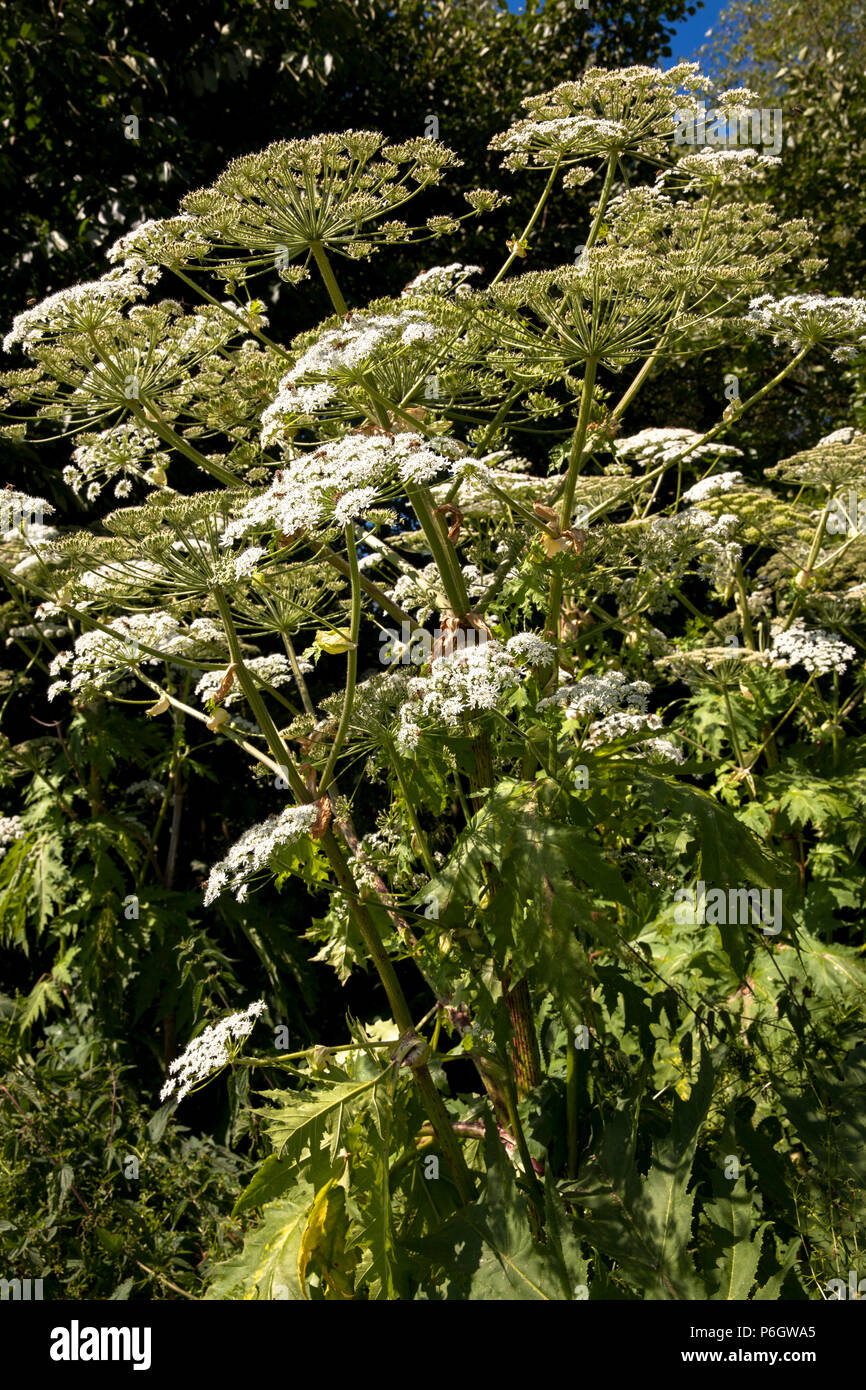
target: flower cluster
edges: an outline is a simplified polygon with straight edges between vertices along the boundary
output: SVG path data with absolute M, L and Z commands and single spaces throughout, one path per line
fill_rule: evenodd
M 264 1001 L 256 1001 L 248 1006 L 246 1010 L 234 1014 L 207 1028 L 191 1042 L 182 1054 L 170 1063 L 167 1079 L 160 1093 L 160 1100 L 164 1101 L 176 1093 L 178 1102 L 184 1098 L 197 1084 L 228 1064 L 233 1054 L 232 1042 L 238 1042 L 247 1037 L 265 1008 Z
M 262 414 L 261 444 L 266 447 L 285 439 L 287 427 L 294 427 L 301 418 L 308 418 L 331 403 L 337 393 L 339 375 L 353 378 L 368 359 L 384 346 L 408 346 L 435 341 L 442 330 L 427 321 L 420 310 L 402 309 L 398 313 L 369 315 L 358 313 L 350 315 L 337 327 L 325 330 L 279 382 L 278 395 Z
M 14 815 L 8 817 L 0 816 L 0 860 L 4 857 L 7 849 L 10 845 L 24 836 L 25 828 L 21 817 Z
M 663 725 L 661 718 L 654 714 L 635 714 L 621 712 L 609 715 L 592 723 L 583 742 L 583 746 L 591 748 L 649 730 L 661 729 Z M 638 751 L 641 755 L 645 754 L 678 763 L 684 760 L 682 751 L 668 739 L 649 738 L 641 740 Z
M 399 748 L 407 751 L 417 746 L 421 731 L 418 719 L 426 718 L 453 728 L 458 727 L 464 717 L 496 709 L 503 697 L 519 685 L 524 675 L 522 668 L 541 665 L 552 659 L 555 650 L 551 644 L 531 633 L 519 633 L 504 643 L 479 635 L 479 640 L 436 658 L 432 661 L 429 675 L 411 679 L 408 684 L 408 700 L 400 707 L 397 740 Z
M 115 270 L 95 281 L 72 286 L 52 294 L 40 303 L 16 316 L 11 330 L 4 339 L 3 346 L 7 352 L 17 344 L 28 355 L 43 342 L 71 333 L 87 333 L 96 331 L 106 323 L 115 320 L 120 310 L 132 301 L 146 296 L 147 290 L 128 272 Z
M 743 475 L 738 471 L 728 471 L 708 476 L 696 483 L 683 493 L 682 500 L 688 503 L 698 503 L 714 495 L 729 491 L 737 484 L 743 481 Z
M 135 276 L 145 284 L 152 284 L 158 281 L 161 267 L 178 268 L 191 262 L 203 259 L 211 249 L 211 243 L 203 236 L 196 219 L 187 213 L 173 218 L 146 221 L 124 235 L 108 250 L 107 257 L 112 264 L 121 263 L 123 270 Z
M 617 441 L 614 447 L 617 455 L 643 462 L 669 463 L 675 461 L 688 450 L 688 458 L 697 459 L 706 456 L 715 457 L 740 457 L 742 451 L 734 446 L 713 442 L 700 444 L 701 435 L 689 429 L 672 427 L 649 427 L 632 436 Z
M 647 533 L 642 538 L 642 548 L 646 557 L 661 563 L 678 555 L 682 559 L 693 554 L 702 559 L 700 574 L 720 584 L 727 583 L 731 568 L 740 558 L 743 548 L 730 538 L 741 524 L 737 516 L 726 512 L 715 518 L 708 512 L 692 506 L 673 516 L 654 518 Z
M 261 682 L 277 688 L 292 683 L 293 676 L 288 659 L 279 652 L 265 656 L 250 658 L 245 661 L 246 669 Z M 214 698 L 223 683 L 225 673 L 221 670 L 207 671 L 196 684 L 195 692 L 204 703 Z M 244 697 L 240 687 L 234 683 L 221 702 L 227 706 L 237 702 Z
M 425 439 L 412 431 L 400 434 L 353 432 L 297 457 L 276 473 L 268 489 L 250 502 L 226 528 L 223 538 L 224 545 L 256 532 L 274 532 L 286 536 L 334 523 L 343 524 L 373 508 L 380 499 L 398 493 L 402 484 L 427 481 L 450 467 L 450 462 L 461 453 L 462 446 L 450 438 Z
M 554 163 L 569 165 L 582 158 L 630 157 L 656 160 L 665 153 L 674 132 L 674 107 L 689 109 L 693 99 L 688 95 L 702 89 L 705 84 L 696 63 L 680 63 L 665 71 L 642 64 L 611 71 L 591 66 L 577 81 L 564 82 L 545 94 L 523 100 L 530 115 L 493 139 L 490 148 L 506 151 L 505 166 L 516 170 L 531 163 L 539 167 L 552 167 Z
M 431 563 L 401 575 L 393 586 L 385 592 L 404 609 L 413 612 L 418 622 L 425 623 L 433 612 L 446 606 L 446 597 L 437 565 Z M 461 569 L 468 596 L 472 598 L 480 596 L 484 589 L 483 578 L 477 566 L 469 565 Z
M 251 876 L 266 868 L 277 848 L 300 838 L 312 830 L 320 814 L 316 803 L 307 805 L 290 807 L 247 830 L 219 863 L 212 867 L 205 886 L 204 902 L 207 907 L 226 889 L 231 888 L 239 902 L 246 900 Z
M 0 540 L 5 541 L 11 540 L 22 534 L 27 537 L 32 529 L 38 534 L 43 527 L 42 518 L 46 513 L 53 514 L 54 508 L 44 499 L 31 496 L 8 485 L 0 494 Z
M 369 256 L 376 242 L 405 240 L 409 233 L 404 224 L 388 220 L 396 209 L 415 195 L 419 188 L 439 183 L 443 171 L 462 162 L 440 142 L 419 137 L 399 145 L 388 145 L 380 133 L 368 131 L 345 131 L 302 140 L 278 141 L 260 152 L 234 160 L 212 187 L 189 195 L 183 202 L 184 210 L 196 218 L 202 234 L 218 242 L 221 247 L 247 250 L 256 268 L 279 266 L 281 278 L 292 278 L 289 263 L 317 248 L 352 257 Z M 229 273 L 242 274 L 241 266 L 228 264 Z
M 704 148 L 697 152 L 684 155 L 665 177 L 666 183 L 683 181 L 686 188 L 711 188 L 729 184 L 741 184 L 761 179 L 769 169 L 782 165 L 779 157 L 759 153 L 755 149 L 747 147 L 736 149 L 722 149 Z
M 553 696 L 540 701 L 537 707 L 540 711 L 555 705 L 563 705 L 567 718 L 576 719 L 625 711 L 646 712 L 651 686 L 645 681 L 629 682 L 624 673 L 618 670 L 612 670 L 599 675 L 587 675 L 575 683 L 562 683 Z
M 593 748 L 630 735 L 663 728 L 659 715 L 647 713 L 648 698 L 652 688 L 646 681 L 629 681 L 622 671 L 611 670 L 598 675 L 586 675 L 576 682 L 563 682 L 554 695 L 539 702 L 538 711 L 563 706 L 566 719 L 590 721 L 582 740 L 582 746 Z M 683 759 L 681 751 L 667 739 L 647 739 L 640 742 L 640 753 L 680 763 Z
M 113 494 L 119 498 L 129 496 L 135 478 L 157 486 L 165 484 L 170 454 L 163 448 L 159 436 L 138 421 L 127 420 L 98 433 L 81 435 L 73 452 L 73 464 L 63 470 L 63 480 L 79 495 L 86 489 L 87 501 L 93 501 L 100 495 L 104 481 L 117 478 Z
M 68 670 L 68 676 L 55 681 L 47 690 L 50 701 L 63 691 L 90 699 L 105 691 L 117 678 L 130 675 L 139 664 L 152 664 L 167 660 L 174 656 L 212 658 L 223 650 L 225 639 L 221 628 L 210 619 L 195 619 L 185 631 L 174 617 L 161 611 L 114 618 L 107 623 L 110 633 L 99 629 L 84 633 L 77 638 L 72 649 L 59 653 L 48 668 L 52 677 Z
M 855 656 L 855 649 L 836 635 L 821 629 L 807 630 L 802 620 L 797 619 L 785 630 L 777 630 L 773 636 L 771 651 L 774 665 L 782 669 L 800 663 L 809 671 L 818 674 L 823 674 L 833 670 L 843 673 L 851 659 Z
M 839 344 L 832 354 L 834 360 L 845 361 L 858 357 L 866 345 L 866 299 L 816 294 L 793 294 L 777 299 L 768 293 L 751 300 L 746 323 L 754 333 L 771 332 L 776 345 L 789 344 L 796 352 L 813 345 Z
M 482 267 L 454 262 L 444 266 L 436 266 L 419 273 L 404 289 L 402 293 L 404 297 L 415 295 L 435 295 L 442 296 L 452 293 L 458 296 L 466 292 L 465 281 L 471 276 L 482 273 Z

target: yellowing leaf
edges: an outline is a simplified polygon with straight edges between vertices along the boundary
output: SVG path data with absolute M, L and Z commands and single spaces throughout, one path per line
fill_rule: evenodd
M 162 714 L 168 711 L 170 707 L 170 703 L 166 695 L 162 695 L 155 704 L 146 710 L 145 713 L 148 717 L 151 717 Z
M 306 1285 L 308 1270 L 318 1273 L 328 1290 L 340 1297 L 352 1299 L 354 1291 L 352 1272 L 357 1261 L 357 1253 L 347 1254 L 345 1247 L 347 1230 L 345 1192 L 336 1179 L 332 1179 L 322 1187 L 317 1195 L 302 1235 L 298 1257 L 298 1280 L 304 1297 L 309 1298 Z
M 319 648 L 329 654 L 339 654 L 353 649 L 356 644 L 351 640 L 351 636 L 348 630 L 319 630 L 316 634 L 315 641 Z

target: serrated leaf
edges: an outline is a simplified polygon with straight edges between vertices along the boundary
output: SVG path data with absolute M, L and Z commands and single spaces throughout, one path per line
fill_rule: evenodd
M 252 1231 L 247 1233 L 242 1252 L 217 1267 L 214 1279 L 204 1295 L 207 1300 L 273 1300 L 304 1301 L 298 1277 L 298 1257 L 303 1233 L 313 1198 L 312 1189 L 306 1183 L 298 1183 L 286 1196 L 264 1208 L 260 1224 Z
M 764 1233 L 769 1226 L 769 1221 L 756 1226 L 754 1200 L 746 1185 L 745 1175 L 741 1174 L 729 1192 L 705 1204 L 702 1215 L 711 1224 L 715 1250 L 718 1254 L 712 1276 L 716 1282 L 715 1290 L 708 1296 L 722 1300 L 746 1300 L 750 1296 L 759 1263 Z
M 517 1188 L 513 1167 L 508 1163 L 498 1136 L 489 1127 L 486 1141 L 487 1181 L 482 1200 L 457 1212 L 439 1231 L 409 1247 L 424 1257 L 434 1272 L 423 1279 L 418 1297 L 494 1301 L 563 1301 L 573 1299 L 575 1285 L 585 1281 L 586 1266 L 562 1228 L 557 1224 L 557 1239 L 542 1245 L 533 1238 L 527 1215 L 527 1202 Z
M 355 1105 L 389 1074 L 384 1072 L 370 1080 L 361 1082 L 349 1080 L 321 1080 L 316 1087 L 300 1092 L 285 1090 L 264 1091 L 259 1094 L 276 1103 L 276 1108 L 264 1114 L 265 1127 L 279 1157 L 294 1163 L 299 1162 L 307 1145 L 313 1154 L 319 1149 L 327 1122 L 341 1110 Z
M 713 1066 L 708 1053 L 702 1052 L 698 1079 L 686 1101 L 674 1099 L 671 1130 L 663 1139 L 655 1141 L 651 1168 L 645 1177 L 639 1172 L 634 1155 L 634 1116 L 622 1107 L 605 1126 L 599 1151 L 575 1182 L 562 1185 L 559 1192 L 588 1208 L 590 1214 L 576 1218 L 573 1228 L 593 1245 L 617 1260 L 623 1273 L 641 1289 L 647 1299 L 688 1299 L 706 1296 L 689 1252 L 694 1194 L 687 1191 L 698 1136 L 708 1110 L 712 1093 Z
M 232 1210 L 232 1217 L 236 1217 L 244 1211 L 263 1206 L 282 1195 L 295 1180 L 293 1175 L 295 1166 L 293 1161 L 273 1155 L 269 1155 L 255 1174 L 236 1202 Z

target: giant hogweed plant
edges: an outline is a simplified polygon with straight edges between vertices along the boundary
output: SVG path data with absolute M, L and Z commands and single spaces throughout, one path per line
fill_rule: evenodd
M 848 359 L 866 344 L 866 302 L 817 293 L 809 228 L 739 194 L 769 163 L 752 149 L 698 150 L 675 142 L 674 121 L 707 91 L 693 64 L 669 69 L 594 70 L 526 102 L 527 115 L 494 141 L 509 170 L 543 181 L 535 210 L 498 269 L 456 264 L 424 270 L 394 298 L 350 308 L 340 290 L 339 263 L 406 241 L 423 245 L 502 201 L 494 190 L 468 191 L 469 212 L 411 225 L 392 216 L 460 164 L 438 141 L 391 146 L 369 131 L 279 143 L 233 164 L 168 222 L 146 223 L 114 246 L 109 273 L 21 313 L 8 337 L 33 363 L 3 379 L 16 437 L 69 436 L 74 451 L 64 481 L 95 505 L 109 488 L 121 504 L 86 527 L 57 534 L 25 522 L 6 531 L 2 573 L 13 600 L 31 614 L 30 643 L 60 620 L 76 638 L 51 659 L 50 700 L 125 702 L 153 720 L 179 712 L 245 752 L 263 811 L 209 871 L 203 905 L 277 883 L 290 927 L 293 880 L 328 894 L 329 908 L 308 933 L 343 980 L 373 970 L 381 985 L 382 1014 L 301 1051 L 241 1054 L 265 1003 L 211 1024 L 169 1067 L 162 1099 L 182 1098 L 224 1067 L 286 1076 L 257 1112 L 274 1150 L 236 1204 L 261 1220 L 211 1286 L 215 1298 L 818 1297 L 862 1247 L 863 970 L 846 913 L 858 903 L 866 770 L 855 718 L 862 692 L 863 542 L 855 525 L 842 539 L 829 522 L 863 477 L 866 449 L 849 430 L 761 471 L 735 444 L 739 419 L 817 352 Z M 623 437 L 623 421 L 656 368 L 759 336 L 767 343 L 767 377 L 735 393 L 703 436 L 666 423 Z M 596 178 L 599 196 L 575 264 L 523 272 L 545 209 Z M 276 276 L 300 288 L 310 274 L 322 278 L 335 315 L 288 345 L 273 340 L 258 288 Z M 774 274 L 799 274 L 804 292 L 773 297 Z M 755 98 L 738 90 L 713 99 L 732 114 Z M 754 893 L 773 911 L 717 909 Z M 192 313 L 155 286 L 202 298 Z M 39 500 L 8 494 L 22 516 Z

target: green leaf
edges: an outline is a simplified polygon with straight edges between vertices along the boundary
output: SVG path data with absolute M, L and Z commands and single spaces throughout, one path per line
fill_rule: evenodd
M 687 1101 L 674 1099 L 672 1124 L 668 1135 L 654 1143 L 652 1164 L 646 1177 L 640 1174 L 634 1157 L 636 1117 L 623 1106 L 605 1126 L 599 1151 L 576 1181 L 559 1187 L 561 1194 L 587 1208 L 589 1214 L 575 1219 L 574 1228 L 592 1244 L 618 1262 L 624 1275 L 643 1291 L 646 1299 L 690 1299 L 706 1296 L 689 1252 L 694 1195 L 687 1192 L 698 1135 L 709 1108 L 712 1091 L 713 1066 L 708 1054 L 703 1051 L 697 1080 Z
M 236 1217 L 243 1212 L 255 1208 L 262 1207 L 283 1194 L 295 1179 L 293 1175 L 295 1167 L 294 1161 L 274 1155 L 268 1155 L 232 1208 L 232 1217 Z
M 388 1072 L 382 1072 L 371 1080 L 360 1082 L 347 1079 L 331 1080 L 323 1078 L 316 1087 L 303 1091 L 277 1090 L 260 1092 L 265 1098 L 276 1102 L 278 1107 L 264 1114 L 265 1127 L 279 1157 L 297 1164 L 307 1146 L 312 1156 L 319 1150 L 327 1122 L 356 1104 L 387 1076 Z
M 711 1223 L 714 1252 L 718 1254 L 711 1276 L 716 1285 L 710 1297 L 723 1300 L 744 1300 L 749 1297 L 755 1280 L 764 1234 L 770 1223 L 756 1224 L 754 1197 L 746 1186 L 745 1174 L 741 1174 L 729 1192 L 705 1204 L 702 1217 Z
M 298 1260 L 301 1243 L 314 1195 L 309 1184 L 298 1183 L 291 1193 L 265 1207 L 260 1224 L 246 1236 L 243 1249 L 239 1254 L 217 1267 L 214 1279 L 204 1295 L 207 1300 L 279 1300 L 300 1301 L 304 1299 L 298 1276 Z
M 459 839 L 444 869 L 418 894 L 417 902 L 437 901 L 440 921 L 464 923 L 466 908 L 475 910 L 500 962 L 507 962 L 515 977 L 531 973 L 534 982 L 549 990 L 570 1027 L 582 1021 L 591 973 L 585 948 L 575 935 L 578 926 L 586 938 L 612 946 L 619 945 L 603 911 L 592 911 L 592 895 L 578 889 L 579 881 L 588 885 L 598 900 L 628 902 L 629 892 L 615 865 L 607 860 L 592 828 L 550 821 L 536 785 L 504 779 L 494 787 Z
M 550 1197 L 547 1210 L 554 1212 L 554 1239 L 542 1245 L 533 1238 L 528 1218 L 526 1199 L 518 1191 L 513 1168 L 508 1162 L 498 1135 L 488 1126 L 486 1146 L 487 1182 L 482 1200 L 460 1211 L 435 1234 L 414 1243 L 410 1248 L 428 1262 L 418 1298 L 499 1301 L 563 1301 L 573 1299 L 576 1286 L 586 1282 L 586 1266 L 571 1234 L 564 1228 L 564 1213 L 555 1212 L 555 1199 Z

